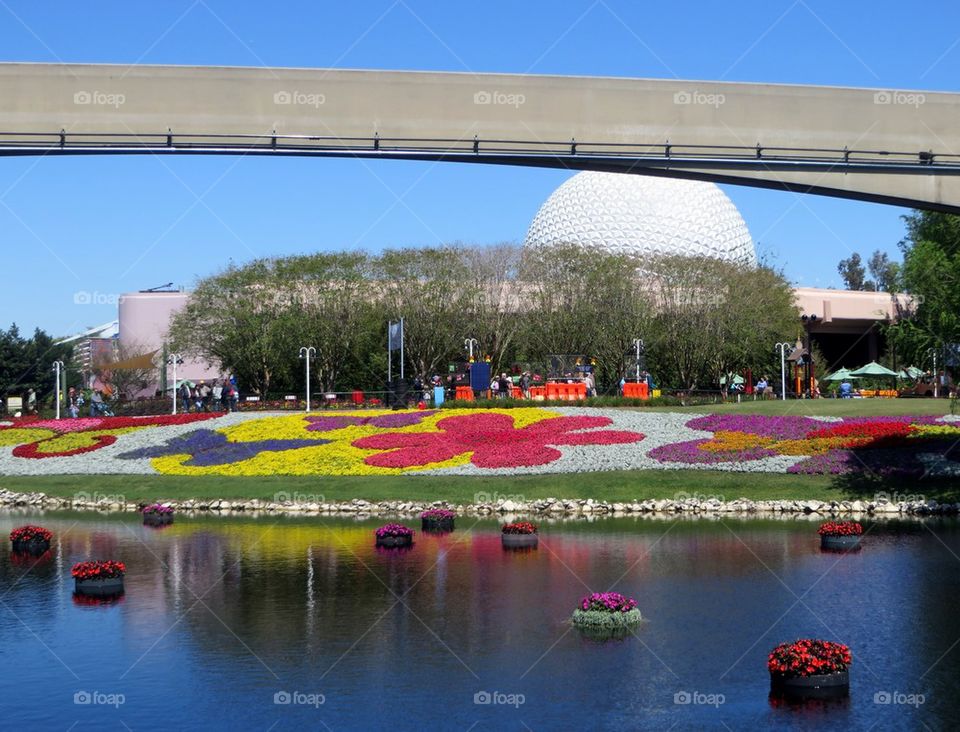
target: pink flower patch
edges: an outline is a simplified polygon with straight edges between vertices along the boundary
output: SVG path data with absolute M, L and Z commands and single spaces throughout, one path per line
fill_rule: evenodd
M 365 457 L 365 462 L 373 466 L 389 468 L 409 468 L 450 460 L 466 453 L 471 453 L 471 463 L 481 468 L 507 468 L 546 465 L 562 456 L 556 445 L 609 445 L 634 443 L 644 439 L 644 434 L 628 431 L 602 431 L 582 432 L 577 430 L 609 426 L 613 421 L 605 417 L 566 417 L 548 418 L 519 429 L 514 427 L 512 417 L 504 414 L 481 413 L 446 418 L 436 422 L 440 432 L 388 433 L 365 437 L 352 442 L 354 447 L 387 451 Z

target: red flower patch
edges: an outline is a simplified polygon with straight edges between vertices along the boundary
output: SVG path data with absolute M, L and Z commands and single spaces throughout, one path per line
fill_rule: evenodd
M 93 451 L 115 443 L 117 438 L 113 435 L 105 434 L 94 436 L 90 445 L 69 450 L 44 452 L 40 449 L 45 443 L 58 438 L 55 437 L 15 447 L 12 452 L 12 456 L 23 458 L 38 459 L 54 457 L 67 457 Z
M 357 448 L 388 451 L 368 456 L 364 461 L 369 465 L 388 468 L 406 468 L 446 461 L 471 452 L 471 462 L 479 468 L 505 468 L 546 465 L 562 456 L 556 445 L 612 445 L 638 442 L 644 438 L 643 434 L 629 431 L 577 432 L 584 429 L 608 426 L 613 421 L 605 417 L 566 417 L 548 418 L 519 429 L 515 428 L 512 416 L 495 413 L 482 413 L 445 418 L 436 423 L 441 432 L 399 433 L 385 433 L 362 438 L 351 443 Z
M 915 427 L 907 423 L 878 421 L 865 423 L 842 423 L 838 425 L 812 431 L 807 434 L 807 439 L 828 438 L 839 438 L 843 440 L 843 447 L 847 448 L 864 447 L 868 446 L 872 448 L 902 446 L 903 442 L 911 432 L 917 431 Z

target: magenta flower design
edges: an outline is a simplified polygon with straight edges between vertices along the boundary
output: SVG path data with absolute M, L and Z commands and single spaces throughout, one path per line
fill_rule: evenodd
M 627 431 L 601 431 L 583 432 L 578 430 L 607 426 L 613 421 L 605 417 L 566 417 L 548 418 L 519 429 L 515 428 L 513 417 L 495 412 L 444 418 L 437 423 L 440 432 L 400 433 L 385 433 L 361 438 L 352 443 L 354 447 L 386 451 L 366 457 L 365 463 L 379 467 L 406 468 L 446 461 L 467 453 L 471 453 L 471 462 L 479 468 L 504 468 L 545 465 L 561 457 L 561 452 L 555 447 L 565 445 L 612 445 L 638 442 L 644 438 L 644 434 Z

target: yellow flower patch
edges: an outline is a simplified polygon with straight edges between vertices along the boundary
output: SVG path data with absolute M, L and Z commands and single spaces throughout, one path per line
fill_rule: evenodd
M 49 438 L 57 434 L 53 430 L 45 429 L 14 428 L 12 429 L 0 430 L 0 446 L 15 446 L 35 442 Z
M 41 454 L 68 452 L 95 446 L 98 442 L 97 438 L 106 435 L 118 436 L 143 429 L 145 427 L 135 426 L 123 428 L 87 431 L 71 433 L 65 433 L 51 439 L 40 442 L 37 446 L 37 452 Z

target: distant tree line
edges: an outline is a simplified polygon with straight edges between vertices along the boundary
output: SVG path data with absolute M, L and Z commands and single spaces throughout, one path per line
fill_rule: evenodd
M 54 375 L 52 369 L 53 362 L 59 360 L 69 367 L 72 346 L 63 344 L 57 345 L 49 334 L 39 329 L 35 330 L 32 336 L 24 337 L 14 323 L 5 331 L 0 331 L 0 403 L 0 411 L 3 411 L 8 396 L 24 396 L 31 388 L 35 390 L 39 404 L 51 399 L 54 391 Z M 77 381 L 77 373 L 70 377 L 72 383 Z
M 406 376 L 445 374 L 449 363 L 465 360 L 464 338 L 478 339 L 478 354 L 490 355 L 494 371 L 508 370 L 513 364 L 544 365 L 551 354 L 582 354 L 597 359 L 599 390 L 613 394 L 622 377 L 634 373 L 634 338 L 643 338 L 646 364 L 659 386 L 688 389 L 715 388 L 722 374 L 752 368 L 756 374 L 778 370 L 773 343 L 797 335 L 799 321 L 790 286 L 781 273 L 766 266 L 750 268 L 701 257 L 665 257 L 643 261 L 571 246 L 530 249 L 508 243 L 479 247 L 454 244 L 444 247 L 390 250 L 376 256 L 360 252 L 320 253 L 258 260 L 230 267 L 198 282 L 185 309 L 176 314 L 170 332 L 171 346 L 237 375 L 244 389 L 262 393 L 301 392 L 304 366 L 297 356 L 301 345 L 317 348 L 313 370 L 323 390 L 382 389 L 387 373 L 386 322 L 404 317 Z

